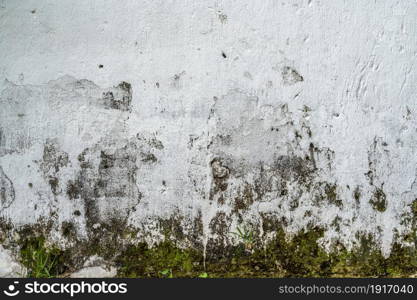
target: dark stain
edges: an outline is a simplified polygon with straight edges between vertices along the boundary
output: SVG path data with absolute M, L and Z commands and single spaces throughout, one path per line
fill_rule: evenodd
M 2 167 L 0 165 L 0 198 L 1 208 L 3 209 L 8 207 L 14 202 L 15 198 L 15 192 L 12 181 L 8 178 L 4 171 Z
M 283 155 L 278 157 L 274 162 L 273 168 L 275 172 L 279 174 L 281 178 L 282 178 L 286 181 L 296 181 L 304 184 L 312 180 L 312 177 L 315 170 L 314 164 L 310 160 L 301 158 L 302 157 L 294 156 Z
M 71 222 L 67 221 L 63 221 L 61 225 L 61 230 L 63 237 L 64 237 L 70 240 L 75 240 L 77 236 L 77 231 L 75 225 Z
M 283 83 L 286 85 L 293 85 L 299 82 L 305 81 L 304 80 L 304 78 L 294 69 L 288 66 L 284 66 L 281 73 L 283 81 Z
M 216 158 L 212 160 L 211 165 L 212 170 L 213 178 L 218 179 L 223 179 L 228 177 L 230 172 L 228 168 L 225 166 L 223 166 L 222 160 L 218 158 Z
M 241 214 L 242 212 L 247 211 L 254 202 L 254 198 L 255 198 L 253 189 L 250 184 L 246 183 L 243 188 L 243 191 L 239 192 L 239 196 L 234 199 L 233 208 L 232 212 L 236 214 Z
M 59 145 L 55 142 L 48 140 L 44 146 L 43 157 L 42 156 L 41 168 L 45 174 L 55 174 L 59 172 L 61 168 L 66 167 L 69 162 L 68 154 L 66 152 L 59 150 Z
M 339 199 L 337 192 L 337 185 L 335 184 L 325 183 L 325 188 L 324 188 L 327 200 L 329 204 L 332 204 L 340 208 L 342 208 L 343 207 L 343 203 L 341 199 Z
M 224 53 L 226 52 L 222 52 L 222 57 L 226 59 L 227 57 L 228 56 Z
M 158 161 L 156 157 L 153 153 L 142 153 L 143 158 L 142 159 L 141 161 L 143 162 L 156 163 Z
M 77 199 L 79 199 L 81 194 L 81 188 L 80 190 L 81 185 L 79 181 L 78 180 L 74 181 L 73 180 L 69 180 L 67 184 L 67 187 L 66 192 L 70 200 Z
M 112 90 L 104 93 L 103 94 L 103 99 L 105 107 L 118 110 L 125 111 L 131 111 L 132 91 L 131 84 L 126 82 L 122 82 Z
M 39 165 L 44 177 L 47 181 L 51 188 L 52 193 L 56 196 L 62 192 L 59 186 L 59 173 L 62 168 L 67 167 L 69 163 L 69 159 L 68 154 L 60 149 L 59 145 L 55 141 L 51 140 L 47 140 L 44 146 L 43 156 L 41 161 Z
M 218 260 L 227 257 L 231 254 L 233 247 L 227 246 L 229 241 L 230 231 L 232 219 L 223 212 L 218 212 L 214 218 L 209 222 L 209 227 L 213 236 L 208 239 L 206 247 L 207 260 Z
M 182 81 L 181 83 L 182 79 L 181 81 L 182 77 L 187 73 L 184 71 L 180 72 L 182 73 L 176 74 L 175 74 L 172 80 L 171 86 L 178 89 L 182 87 Z
M 139 133 L 136 136 L 137 140 L 143 142 L 141 143 L 145 143 L 151 147 L 157 149 L 157 150 L 161 150 L 164 149 L 164 146 L 162 142 L 155 137 L 153 137 L 147 138 L 143 136 Z
M 329 204 L 334 205 L 340 208 L 343 208 L 343 202 L 339 197 L 338 193 L 337 192 L 337 184 L 333 183 L 325 182 L 317 182 L 319 183 L 315 184 L 314 188 L 316 192 L 313 199 L 313 203 L 318 206 L 319 206 L 324 202 Z
M 227 180 L 229 176 L 230 172 L 229 168 L 224 165 L 225 163 L 223 159 L 219 158 L 214 158 L 211 162 L 211 168 L 213 179 L 213 185 L 210 192 L 210 200 L 213 200 L 215 195 L 219 193 L 218 202 L 221 204 L 225 203 L 224 202 L 224 196 L 223 198 L 222 192 L 226 191 L 228 186 Z
M 100 65 L 99 63 L 98 68 L 100 68 L 100 69 L 104 67 L 101 63 Z
M 172 239 L 176 241 L 181 241 L 185 239 L 186 237 L 183 228 L 183 217 L 178 214 L 175 215 L 170 218 L 166 219 L 159 219 L 159 229 L 162 234 L 167 238 Z
M 48 181 L 49 184 L 51 188 L 51 190 L 54 195 L 58 195 L 60 193 L 59 186 L 59 181 L 57 177 L 50 177 Z
M 6 144 L 6 139 L 3 128 L 0 127 L 0 150 L 3 146 L 4 148 Z
M 227 23 L 227 19 L 228 19 L 227 15 L 221 12 L 219 12 L 218 15 L 218 17 L 220 21 L 222 24 L 226 24 Z
M 87 226 L 90 230 L 93 224 L 105 222 L 108 217 L 101 214 L 99 208 L 97 201 L 101 199 L 108 202 L 113 209 L 111 213 L 114 218 L 120 217 L 122 220 L 128 216 L 129 212 L 140 199 L 141 195 L 136 185 L 136 178 L 137 168 L 136 163 L 137 157 L 136 153 L 137 149 L 135 144 L 129 143 L 123 147 L 118 148 L 113 151 L 108 152 L 97 147 L 93 149 L 86 148 L 78 157 L 80 164 L 81 170 L 75 179 L 68 183 L 67 192 L 72 199 L 81 198 L 84 202 L 84 208 Z M 122 210 L 118 206 L 118 202 L 132 203 L 132 207 L 126 211 Z M 99 161 L 98 165 L 94 162 Z
M 361 194 L 361 190 L 359 186 L 357 186 L 353 192 L 353 196 L 357 204 L 361 203 L 360 202 Z

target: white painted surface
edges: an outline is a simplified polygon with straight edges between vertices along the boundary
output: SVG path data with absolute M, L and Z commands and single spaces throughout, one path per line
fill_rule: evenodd
M 146 228 L 157 238 L 155 224 L 148 218 L 181 215 L 190 221 L 201 213 L 204 227 L 203 241 L 208 241 L 210 220 L 220 211 L 231 215 L 233 229 L 239 219 L 231 212 L 234 199 L 246 182 L 253 184 L 262 161 L 268 170 L 281 155 L 301 157 L 308 155 L 310 142 L 324 153 L 334 152 L 329 159 L 325 154 L 314 154 L 318 169 L 312 182 L 327 182 L 337 185 L 337 195 L 343 202 L 343 209 L 328 203 L 312 204 L 313 194 L 292 179 L 287 182 L 289 194 L 281 198 L 272 190 L 243 214 L 245 220 L 258 221 L 260 212 L 273 212 L 289 221 L 287 231 L 294 232 L 311 222 L 327 228 L 323 241 L 327 246 L 335 237 L 350 246 L 357 231 L 371 232 L 380 242 L 384 252 L 388 253 L 396 230 L 400 234 L 409 231 L 411 224 L 402 222 L 417 194 L 416 174 L 417 82 L 417 4 L 415 0 L 393 1 L 205 1 L 0 1 L 0 66 L 1 98 L 0 125 L 6 136 L 5 144 L 0 145 L 0 165 L 14 186 L 15 200 L 3 205 L 1 214 L 19 225 L 33 222 L 54 212 L 57 224 L 65 220 L 76 222 L 83 233 L 84 218 L 75 218 L 72 213 L 77 209 L 84 213 L 82 200 L 70 201 L 65 193 L 66 183 L 74 179 L 80 168 L 76 157 L 87 147 L 93 147 L 98 142 L 111 153 L 134 139 L 138 133 L 147 141 L 155 138 L 163 144 L 163 149 L 149 148 L 145 142 L 135 142 L 139 150 L 137 154 L 136 186 L 142 197 L 138 203 L 120 198 L 117 203 L 96 199 L 101 215 L 116 210 L 123 214 L 129 207 L 136 207 L 129 214 L 129 223 Z M 55 197 L 39 167 L 46 139 L 52 139 L 69 157 L 70 164 L 58 171 L 59 195 Z M 106 109 L 96 104 L 103 91 L 123 81 L 130 82 L 133 92 L 131 113 Z M 217 157 L 227 158 L 233 173 L 228 180 L 227 201 L 222 205 L 208 198 L 213 185 L 210 161 Z M 383 189 L 388 204 L 384 212 L 375 211 L 368 202 L 377 188 Z M 298 81 L 283 75 L 286 66 L 296 70 L 303 80 Z M 157 163 L 143 163 L 140 151 L 155 154 Z M 81 92 L 75 88 L 77 79 L 90 79 Z M 225 145 L 215 138 L 220 135 L 231 135 L 231 144 Z M 353 190 L 360 186 L 361 196 L 359 205 L 353 199 Z M 331 224 L 337 216 L 341 219 L 339 233 Z M 373 186 L 365 174 L 371 170 L 368 162 L 372 162 Z M 290 210 L 290 203 L 295 198 L 299 199 L 298 209 Z M 303 136 L 297 140 L 295 130 Z

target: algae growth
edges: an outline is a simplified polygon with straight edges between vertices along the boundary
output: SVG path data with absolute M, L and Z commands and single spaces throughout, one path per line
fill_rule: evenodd
M 323 237 L 324 229 L 317 227 L 308 228 L 292 236 L 287 235 L 283 228 L 277 228 L 274 239 L 261 245 L 255 231 L 249 233 L 246 228 L 240 236 L 242 237 L 237 245 L 215 251 L 205 257 L 200 249 L 191 247 L 183 249 L 172 239 L 169 233 L 164 241 L 151 247 L 143 242 L 127 242 L 129 236 L 135 234 L 124 224 L 116 223 L 111 227 L 104 228 L 96 234 L 102 238 L 90 241 L 78 240 L 72 233 L 68 235 L 73 241 L 72 245 L 63 251 L 56 245 L 48 244 L 45 235 L 37 235 L 31 230 L 20 231 L 20 238 L 19 242 L 21 262 L 28 269 L 30 277 L 63 277 L 81 267 L 84 260 L 90 255 L 96 254 L 103 257 L 118 268 L 118 277 L 163 278 L 192 277 L 216 278 L 231 277 L 251 278 L 256 277 L 405 277 L 417 273 L 417 253 L 414 245 L 409 247 L 394 243 L 389 257 L 385 258 L 370 234 L 357 234 L 358 243 L 353 249 L 349 250 L 338 244 L 331 252 L 326 252 L 320 245 L 319 240 Z M 68 231 L 68 225 L 62 229 Z

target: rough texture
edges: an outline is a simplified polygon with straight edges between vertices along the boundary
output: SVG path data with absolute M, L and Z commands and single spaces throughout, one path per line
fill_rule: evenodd
M 107 267 L 104 263 L 103 259 L 99 257 L 95 256 L 93 256 L 88 259 L 84 264 L 83 268 L 77 271 L 72 273 L 70 277 L 75 278 L 108 278 L 115 277 L 117 274 L 117 270 L 116 268 L 111 266 Z
M 12 254 L 9 250 L 5 249 L 0 244 L 0 278 L 14 278 L 23 277 L 27 274 L 27 270 L 22 266 Z
M 227 254 L 232 246 L 242 242 L 236 232 L 246 226 L 261 246 L 282 230 L 290 237 L 315 227 L 322 231 L 316 242 L 326 251 L 339 248 L 350 249 L 362 244 L 361 236 L 370 236 L 378 251 L 387 258 L 396 243 L 408 247 L 416 247 L 417 159 L 417 71 L 417 7 L 415 1 L 232 1 L 225 3 L 202 0 L 189 3 L 150 1 L 119 1 L 63 3 L 30 1 L 2 1 L 0 5 L 0 92 L 0 216 L 4 225 L 4 240 L 18 242 L 12 233 L 25 227 L 48 223 L 44 234 L 47 239 L 65 249 L 81 241 L 94 245 L 108 238 L 110 249 L 118 249 L 118 243 L 143 242 L 153 245 L 169 238 L 180 247 L 198 250 L 209 260 Z

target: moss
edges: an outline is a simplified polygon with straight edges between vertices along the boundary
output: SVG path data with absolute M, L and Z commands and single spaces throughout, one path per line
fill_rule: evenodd
M 21 245 L 20 254 L 21 262 L 28 270 L 28 277 L 35 278 L 47 278 L 56 277 L 65 272 L 67 268 L 65 264 L 65 252 L 54 246 L 50 247 L 46 246 L 45 238 L 41 236 L 39 237 L 32 237 L 24 240 Z
M 342 222 L 342 218 L 340 216 L 336 216 L 333 221 L 332 220 L 331 226 L 334 227 L 337 232 L 340 232 L 340 223 Z
M 359 186 L 357 186 L 353 192 L 353 196 L 357 204 L 361 203 L 360 202 L 361 194 L 361 190 Z

